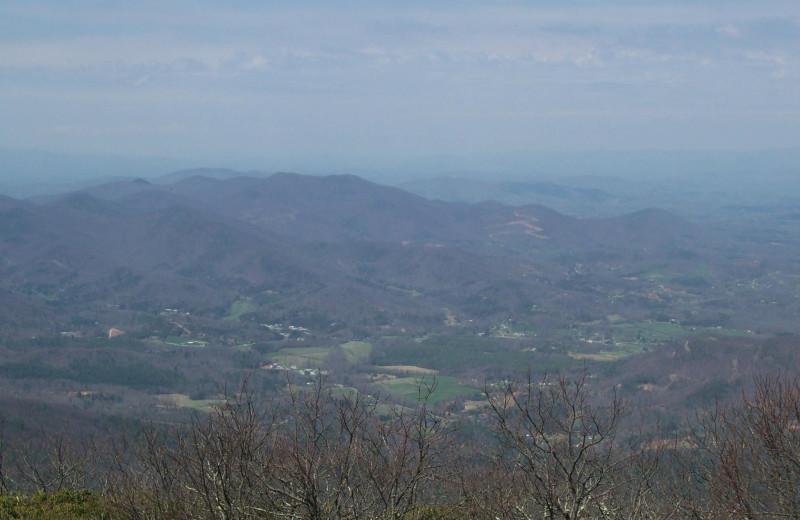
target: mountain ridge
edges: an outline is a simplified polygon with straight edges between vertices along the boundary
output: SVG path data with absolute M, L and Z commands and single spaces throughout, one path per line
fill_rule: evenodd
M 444 308 L 487 317 L 530 307 L 530 300 L 554 297 L 560 286 L 585 291 L 583 278 L 574 276 L 591 266 L 598 284 L 611 284 L 621 266 L 634 273 L 660 264 L 660 258 L 675 251 L 704 250 L 704 232 L 663 210 L 649 210 L 607 219 L 578 219 L 539 205 L 510 207 L 488 202 L 470 204 L 435 201 L 349 175 L 317 177 L 282 172 L 262 179 L 238 176 L 223 180 L 193 176 L 168 185 L 122 181 L 31 203 L 4 200 L 10 210 L 0 212 L 0 228 L 9 231 L 0 238 L 0 290 L 54 306 L 92 301 L 155 309 L 183 304 L 200 312 L 218 312 L 219 302 L 260 295 L 267 291 L 282 295 L 280 308 L 338 316 L 334 321 L 369 321 L 362 304 L 351 301 L 353 295 L 375 307 L 393 308 L 392 315 L 405 315 L 404 327 L 414 327 L 412 316 L 435 315 Z

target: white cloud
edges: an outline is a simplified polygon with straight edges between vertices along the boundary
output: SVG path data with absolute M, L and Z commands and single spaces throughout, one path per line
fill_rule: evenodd
M 786 61 L 786 56 L 782 53 L 777 53 L 762 51 L 748 51 L 743 54 L 747 59 L 755 62 L 774 65 L 783 65 Z
M 716 27 L 715 29 L 717 33 L 727 36 L 735 38 L 739 38 L 742 36 L 742 32 L 739 28 L 734 25 L 729 23 L 725 25 Z
M 724 9 L 711 3 L 676 1 L 629 3 L 547 2 L 446 2 L 348 3 L 344 5 L 256 4 L 240 9 L 205 1 L 94 5 L 95 11 L 54 3 L 47 8 L 11 0 L 9 33 L 0 35 L 0 70 L 5 104 L 14 105 L 13 115 L 0 120 L 0 133 L 16 131 L 27 117 L 41 128 L 62 128 L 78 142 L 81 135 L 104 135 L 89 128 L 115 128 L 115 121 L 137 119 L 128 141 L 142 150 L 153 144 L 186 146 L 178 135 L 202 127 L 203 147 L 236 146 L 288 146 L 335 150 L 343 143 L 428 149 L 441 139 L 453 146 L 486 146 L 488 132 L 496 142 L 526 143 L 527 136 L 550 138 L 540 119 L 558 120 L 565 135 L 574 127 L 588 147 L 598 120 L 609 121 L 608 142 L 637 142 L 642 146 L 662 146 L 669 139 L 649 142 L 635 130 L 644 119 L 681 121 L 712 104 L 735 115 L 758 99 L 779 111 L 797 104 L 799 49 L 789 30 L 766 33 L 777 14 L 798 24 L 800 3 L 795 0 L 727 1 Z M 697 131 L 690 125 L 675 132 L 675 142 L 685 142 Z M 353 135 L 342 136 L 342 121 Z
M 266 67 L 268 63 L 267 59 L 261 55 L 258 55 L 253 57 L 250 61 L 250 66 L 254 69 L 262 69 Z

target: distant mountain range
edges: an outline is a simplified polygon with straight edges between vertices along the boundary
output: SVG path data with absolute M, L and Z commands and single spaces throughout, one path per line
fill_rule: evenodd
M 43 305 L 67 319 L 84 306 L 147 310 L 180 305 L 204 313 L 220 312 L 241 295 L 281 294 L 284 311 L 317 312 L 350 322 L 364 319 L 365 309 L 384 308 L 412 323 L 422 314 L 440 314 L 442 308 L 487 314 L 509 312 L 560 291 L 559 280 L 571 279 L 575 263 L 596 269 L 598 260 L 604 263 L 596 283 L 614 269 L 633 272 L 657 264 L 676 251 L 702 251 L 710 242 L 699 228 L 664 210 L 649 210 L 607 219 L 576 219 L 540 206 L 511 207 L 489 202 L 469 204 L 432 201 L 396 188 L 380 185 L 350 175 L 321 177 L 284 173 L 263 177 L 246 177 L 227 170 L 200 171 L 220 178 L 175 173 L 173 183 L 155 183 L 140 179 L 100 185 L 65 195 L 29 201 L 0 197 L 0 295 L 22 303 L 15 312 L 21 315 Z M 47 313 L 29 322 L 56 329 L 62 326 Z M 567 196 L 605 197 L 601 192 L 566 191 Z M 493 305 L 474 306 L 476 297 Z
M 215 177 L 189 176 L 179 171 L 173 177 L 182 179 L 172 184 L 155 184 L 141 180 L 105 184 L 82 191 L 80 195 L 109 203 L 120 212 L 141 213 L 179 205 L 249 224 L 260 230 L 271 232 L 295 243 L 369 241 L 415 244 L 432 241 L 450 245 L 485 243 L 496 245 L 516 243 L 535 250 L 543 242 L 569 248 L 582 247 L 610 239 L 604 230 L 610 230 L 616 241 L 639 241 L 644 235 L 661 237 L 665 241 L 675 240 L 675 234 L 689 225 L 674 215 L 662 211 L 654 218 L 653 211 L 600 220 L 583 220 L 565 216 L 540 205 L 510 206 L 487 202 L 467 204 L 433 201 L 397 188 L 376 184 L 351 175 L 320 177 L 280 172 L 264 178 L 243 176 L 227 170 L 213 170 Z M 547 186 L 563 194 L 603 198 L 607 196 L 593 190 L 573 190 Z M 650 215 L 646 223 L 650 227 L 640 234 L 636 226 L 642 223 L 643 215 Z M 617 235 L 620 228 L 626 228 L 627 234 Z
M 730 196 L 744 189 L 762 194 L 777 190 L 797 189 L 800 169 L 800 148 L 752 151 L 652 150 L 560 152 L 528 151 L 409 158 L 316 156 L 310 155 L 293 158 L 230 158 L 213 162 L 237 168 L 246 174 L 223 168 L 196 168 L 198 158 L 146 158 L 85 155 L 0 147 L 0 192 L 17 197 L 27 197 L 81 189 L 104 180 L 143 178 L 153 182 L 171 183 L 188 176 L 199 175 L 222 179 L 235 175 L 263 177 L 265 171 L 300 171 L 314 174 L 351 173 L 387 184 L 403 184 L 414 181 L 441 178 L 509 183 L 534 184 L 534 190 L 545 196 L 548 184 L 584 189 L 593 187 L 618 197 L 627 197 L 631 187 L 645 185 L 670 194 L 692 191 L 721 191 Z M 519 204 L 545 201 L 523 200 L 515 196 Z M 558 200 L 559 194 L 551 193 L 553 200 Z M 525 192 L 532 188 L 521 186 Z M 637 199 L 642 190 L 636 190 Z M 512 201 L 495 199 L 505 203 Z

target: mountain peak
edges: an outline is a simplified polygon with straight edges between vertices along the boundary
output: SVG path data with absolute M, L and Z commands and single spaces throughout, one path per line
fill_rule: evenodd
M 90 214 L 105 215 L 115 213 L 106 203 L 86 192 L 76 192 L 67 195 L 58 201 L 58 206 Z
M 193 168 L 172 172 L 161 177 L 157 181 L 161 184 L 173 184 L 194 177 L 200 177 L 218 180 L 226 180 L 234 178 L 247 176 L 252 177 L 265 177 L 266 173 L 255 171 L 243 172 L 226 168 Z
M 0 210 L 6 210 L 11 208 L 16 207 L 22 204 L 19 200 L 4 195 L 0 195 Z

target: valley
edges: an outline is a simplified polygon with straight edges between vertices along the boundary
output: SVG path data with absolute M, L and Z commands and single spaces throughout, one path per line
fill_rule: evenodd
M 45 423 L 80 422 L 84 425 L 150 419 L 169 422 L 218 402 L 221 390 L 249 376 L 259 394 L 274 395 L 288 384 L 312 384 L 318 378 L 362 392 L 387 396 L 399 403 L 412 398 L 420 380 L 436 380 L 433 405 L 470 411 L 487 386 L 531 371 L 536 377 L 587 370 L 599 386 L 619 386 L 622 395 L 641 405 L 660 410 L 664 421 L 676 425 L 697 405 L 747 389 L 754 373 L 795 369 L 800 310 L 797 232 L 778 225 L 768 211 L 758 220 L 746 209 L 738 219 L 710 223 L 655 208 L 599 218 L 576 218 L 539 206 L 505 206 L 487 201 L 471 203 L 434 201 L 351 176 L 312 177 L 294 174 L 216 179 L 175 173 L 163 184 L 141 180 L 115 182 L 64 195 L 28 200 L 3 199 L 0 209 L 0 335 L 2 390 L 8 401 L 4 414 L 17 429 Z M 618 197 L 595 197 L 617 206 Z

